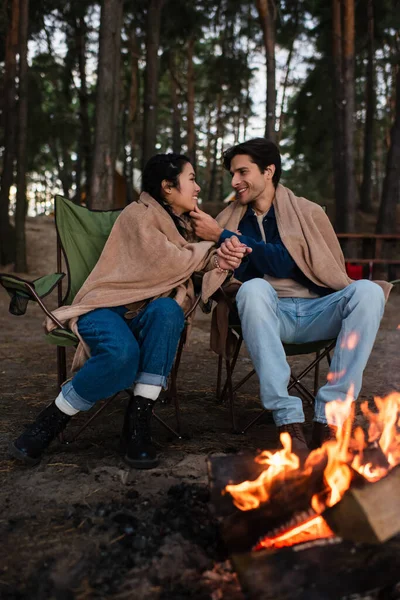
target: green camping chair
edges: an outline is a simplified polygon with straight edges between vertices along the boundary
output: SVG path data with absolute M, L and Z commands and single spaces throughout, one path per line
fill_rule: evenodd
M 57 358 L 58 388 L 66 379 L 66 347 L 76 347 L 79 341 L 75 334 L 61 323 L 44 304 L 43 299 L 58 285 L 58 306 L 71 304 L 77 293 L 97 262 L 114 224 L 121 210 L 96 211 L 76 204 L 60 196 L 55 197 L 55 222 L 57 234 L 57 273 L 39 278 L 33 281 L 28 281 L 10 274 L 0 274 L 0 282 L 11 297 L 9 309 L 10 313 L 17 316 L 25 314 L 29 300 L 37 302 L 44 312 L 57 325 L 53 331 L 45 336 L 46 342 L 57 346 Z M 187 326 L 181 336 L 175 361 L 171 373 L 167 399 L 174 402 L 177 430 L 172 428 L 154 412 L 153 416 L 169 431 L 180 438 L 181 424 L 176 382 L 181 355 L 186 338 Z M 107 399 L 76 433 L 70 441 L 74 441 L 80 434 L 106 407 L 119 393 Z M 67 289 L 63 290 L 62 254 L 64 258 L 67 274 Z M 200 297 L 185 315 L 186 324 L 189 316 L 195 309 Z M 132 390 L 124 390 L 128 395 L 132 395 Z

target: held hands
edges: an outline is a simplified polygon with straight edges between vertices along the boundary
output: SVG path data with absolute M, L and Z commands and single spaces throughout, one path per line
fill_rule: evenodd
M 233 236 L 225 240 L 220 246 L 217 251 L 219 265 L 221 269 L 234 270 L 239 267 L 243 258 L 252 252 L 252 249 L 241 242 L 236 236 Z
M 199 209 L 197 205 L 196 205 L 194 210 L 190 212 L 190 216 L 192 220 L 194 230 L 196 235 L 203 240 L 210 241 L 218 242 L 218 241 L 223 230 L 218 224 L 216 220 L 212 217 L 203 211 Z

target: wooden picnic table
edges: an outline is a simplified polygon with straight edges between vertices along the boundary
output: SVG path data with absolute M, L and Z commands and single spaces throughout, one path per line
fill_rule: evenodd
M 373 255 L 369 258 L 351 257 L 345 257 L 345 261 L 349 263 L 364 264 L 369 265 L 370 276 L 371 278 L 374 265 L 400 265 L 400 258 L 390 258 L 382 256 L 383 247 L 385 242 L 397 242 L 400 244 L 400 234 L 393 234 L 355 233 L 338 233 L 337 236 L 339 240 L 343 239 L 354 240 L 361 240 L 363 243 L 363 247 L 370 242 L 374 242 Z M 400 255 L 400 246 L 399 247 L 399 257 Z

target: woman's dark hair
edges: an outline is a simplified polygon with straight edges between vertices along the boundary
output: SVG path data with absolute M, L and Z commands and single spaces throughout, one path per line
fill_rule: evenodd
M 281 176 L 281 157 L 278 147 L 271 141 L 264 138 L 255 138 L 248 141 L 241 143 L 226 150 L 223 154 L 223 162 L 225 169 L 229 171 L 233 157 L 237 155 L 248 155 L 254 163 L 258 166 L 261 173 L 264 173 L 266 167 L 273 164 L 275 167 L 275 172 L 272 179 L 274 186 L 277 187 Z
M 173 220 L 180 234 L 186 237 L 186 232 L 181 220 L 174 212 L 163 196 L 162 181 L 166 180 L 170 182 L 173 187 L 179 188 L 179 177 L 185 165 L 190 162 L 189 158 L 185 155 L 174 153 L 158 154 L 149 159 L 144 168 L 142 175 L 142 191 L 146 192 L 150 195 L 166 210 Z

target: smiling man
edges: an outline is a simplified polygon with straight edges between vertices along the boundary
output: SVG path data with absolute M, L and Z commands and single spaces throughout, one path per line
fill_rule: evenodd
M 287 432 L 291 435 L 294 452 L 308 449 L 303 430 L 304 414 L 300 398 L 290 395 L 287 390 L 290 374 L 282 342 L 296 344 L 338 338 L 326 385 L 321 386 L 316 398 L 312 443 L 314 449 L 334 435 L 336 422 L 326 409 L 328 403 L 334 400 L 345 400 L 349 393 L 356 399 L 361 389 L 363 371 L 370 355 L 383 313 L 385 301 L 391 286 L 385 282 L 375 283 L 367 280 L 351 281 L 346 274 L 343 256 L 336 236 L 328 218 L 320 206 L 303 198 L 296 197 L 292 191 L 279 184 L 281 173 L 281 158 L 277 146 L 264 138 L 256 138 L 230 148 L 224 154 L 224 166 L 231 174 L 237 200 L 215 219 L 196 208 L 191 214 L 196 234 L 203 239 L 223 244 L 221 251 L 234 255 L 237 239 L 253 251 L 235 272 L 235 277 L 243 283 L 235 297 L 244 339 L 260 381 L 261 400 L 265 408 L 271 410 L 279 432 Z M 238 232 L 222 228 L 227 215 L 232 219 L 237 212 Z

